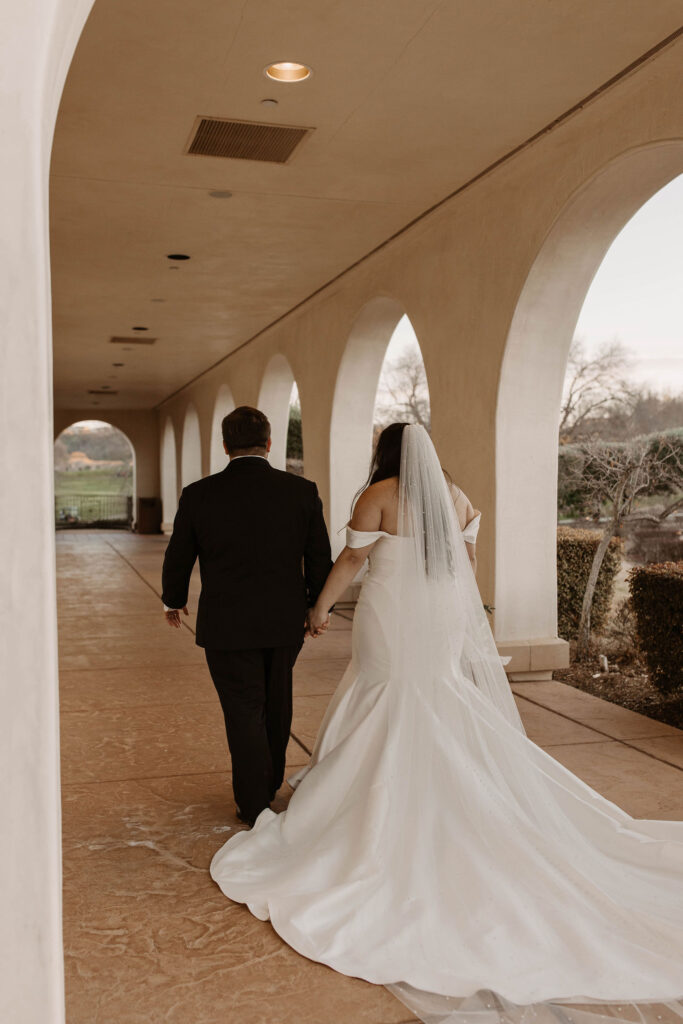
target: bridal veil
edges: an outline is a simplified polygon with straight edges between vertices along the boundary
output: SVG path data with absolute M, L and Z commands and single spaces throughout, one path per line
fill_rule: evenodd
M 446 970 L 436 992 L 425 992 L 402 982 L 386 986 L 427 1024 L 542 1024 L 557 1020 L 582 1024 L 612 1021 L 678 1022 L 683 1020 L 683 844 L 683 823 L 637 821 L 583 783 L 527 739 L 482 603 L 442 468 L 426 430 L 411 424 L 403 432 L 399 496 L 399 552 L 395 580 L 399 611 L 395 624 L 387 741 L 396 751 L 391 791 L 394 804 L 385 817 L 388 829 L 394 829 L 392 867 L 401 897 L 401 926 L 409 929 L 418 915 L 414 900 L 425 900 L 425 874 L 435 879 L 430 898 L 442 902 L 442 919 L 452 906 L 454 930 L 464 907 L 490 944 L 492 960 L 501 961 L 499 943 L 511 941 L 498 919 L 500 885 L 508 886 L 505 905 L 516 904 L 521 923 L 528 903 L 529 934 L 520 925 L 519 946 L 505 951 L 517 981 L 504 997 L 492 989 L 483 964 L 477 994 L 452 992 Z M 536 977 L 523 950 L 542 931 L 566 963 L 565 986 L 561 962 L 552 981 L 543 972 Z M 616 933 L 630 937 L 633 947 L 620 979 Z M 443 961 L 445 935 L 419 935 L 420 955 L 429 955 L 432 937 Z M 468 856 L 457 855 L 472 845 L 483 870 L 468 870 Z M 574 977 L 593 978 L 592 991 L 573 991 Z M 534 858 L 539 864 L 539 893 L 533 893 Z M 594 946 L 604 944 L 604 974 Z M 667 979 L 667 984 L 647 989 L 648 979 Z M 542 890 L 544 919 L 535 900 Z M 588 935 L 600 936 L 599 944 L 584 941 Z M 671 959 L 664 963 L 667 940 Z M 489 875 L 490 889 L 480 882 Z

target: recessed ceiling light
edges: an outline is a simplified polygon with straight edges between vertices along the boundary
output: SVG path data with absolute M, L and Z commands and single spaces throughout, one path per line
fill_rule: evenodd
M 312 73 L 310 68 L 303 64 L 297 62 L 284 61 L 274 63 L 265 68 L 264 72 L 267 77 L 276 81 L 289 83 L 302 81 L 308 78 Z
M 177 261 L 185 261 L 191 258 L 188 254 L 176 253 L 174 254 L 168 254 L 166 259 Z
M 115 362 L 111 364 L 113 365 L 111 366 L 118 367 L 123 367 L 125 364 L 122 362 Z
M 152 301 L 150 302 L 158 303 L 162 303 L 166 302 L 166 298 L 154 298 L 150 300 Z
M 265 98 L 260 101 L 262 105 L 267 106 L 274 106 L 278 105 L 278 100 L 271 98 Z
M 132 327 L 132 330 L 137 331 L 148 331 L 149 329 L 148 327 L 144 326 L 136 326 Z
M 232 192 L 225 190 L 213 190 L 208 193 L 210 197 L 215 198 L 222 199 L 226 199 L 232 197 Z

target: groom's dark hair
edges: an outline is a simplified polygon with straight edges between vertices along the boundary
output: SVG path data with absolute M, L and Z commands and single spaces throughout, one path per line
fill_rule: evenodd
M 253 449 L 265 449 L 271 434 L 270 422 L 265 414 L 256 408 L 247 406 L 240 406 L 226 416 L 222 421 L 222 434 L 225 446 L 230 454 Z

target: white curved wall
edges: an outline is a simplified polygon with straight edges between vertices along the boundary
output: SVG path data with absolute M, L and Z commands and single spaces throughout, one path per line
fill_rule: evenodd
M 330 531 L 333 554 L 337 554 L 345 544 L 342 529 L 349 519 L 351 502 L 355 493 L 367 477 L 372 450 L 373 416 L 378 383 L 387 347 L 398 322 L 404 314 L 404 308 L 392 298 L 379 297 L 367 302 L 354 321 L 336 378 L 330 432 Z
M 165 534 L 171 532 L 178 502 L 177 473 L 177 459 L 175 433 L 171 417 L 166 417 L 161 441 L 160 458 L 161 492 L 162 504 L 162 530 Z
M 556 594 L 557 432 L 568 350 L 587 290 L 612 241 L 625 224 L 655 192 L 683 170 L 683 142 L 674 140 L 635 149 L 609 163 L 574 195 L 555 222 L 533 264 L 513 315 L 501 371 L 496 418 L 496 546 L 495 601 L 497 638 L 504 641 L 557 635 Z
M 201 440 L 200 426 L 197 411 L 193 405 L 189 405 L 186 410 L 183 425 L 181 452 L 181 484 L 182 488 L 194 482 L 202 477 Z
M 61 1023 L 64 1018 L 61 894 L 60 786 L 53 504 L 53 443 L 51 312 L 48 234 L 48 179 L 51 142 L 66 71 L 93 0 L 34 0 L 24 3 L 0 0 L 0 63 L 3 85 L 0 91 L 0 122 L 4 139 L 10 139 L 0 163 L 0 219 L 3 243 L 0 258 L 0 313 L 4 343 L 0 379 L 2 493 L 0 497 L 0 557 L 9 585 L 3 588 L 1 626 L 3 655 L 0 724 L 0 819 L 11 832 L 0 845 L 2 981 L 0 988 L 0 1019 L 14 1024 Z
M 286 452 L 290 402 L 294 380 L 294 376 L 288 360 L 281 354 L 276 354 L 271 358 L 266 367 L 261 385 L 257 407 L 267 415 L 271 423 L 272 443 L 270 461 L 274 468 L 284 470 L 286 466 Z
M 231 390 L 227 384 L 221 384 L 215 400 L 212 419 L 210 447 L 210 473 L 220 472 L 226 466 L 228 459 L 224 449 L 221 426 L 223 418 L 236 408 Z

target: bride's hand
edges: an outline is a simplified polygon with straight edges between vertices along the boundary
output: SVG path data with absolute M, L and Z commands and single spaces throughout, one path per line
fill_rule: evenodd
M 329 612 L 324 611 L 316 605 L 309 610 L 307 620 L 307 634 L 315 638 L 321 635 L 327 630 L 330 620 Z

